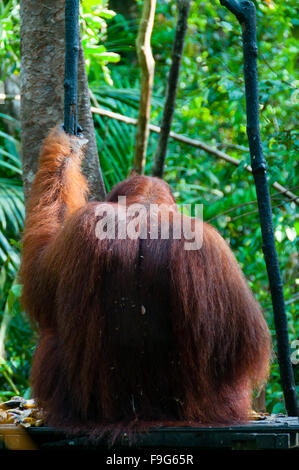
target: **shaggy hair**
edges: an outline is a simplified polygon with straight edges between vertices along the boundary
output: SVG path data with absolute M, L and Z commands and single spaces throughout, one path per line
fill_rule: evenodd
M 22 304 L 39 331 L 40 337 L 34 356 L 31 378 L 34 398 L 46 410 L 48 425 L 85 433 L 111 431 L 114 435 L 132 428 L 138 430 L 165 424 L 213 425 L 239 423 L 247 420 L 251 404 L 252 389 L 266 381 L 271 347 L 269 331 L 260 308 L 251 291 L 231 250 L 217 231 L 204 222 L 202 248 L 190 251 L 184 249 L 184 234 L 178 239 L 172 234 L 184 217 L 173 208 L 175 200 L 168 184 L 157 178 L 134 176 L 118 184 L 107 197 L 105 203 L 87 202 L 88 185 L 80 170 L 83 152 L 78 138 L 68 136 L 56 127 L 45 140 L 40 157 L 39 168 L 33 183 L 28 204 L 20 275 L 23 285 Z M 126 196 L 129 204 L 164 204 L 164 214 L 169 206 L 170 238 L 149 239 L 149 217 L 141 221 L 148 237 L 132 239 L 100 239 L 96 236 L 97 208 L 102 204 L 116 206 L 118 196 Z M 194 230 L 199 230 L 199 222 L 192 218 L 191 223 Z M 163 217 L 159 217 L 158 230 L 161 235 Z M 117 208 L 115 219 L 119 218 L 123 209 Z

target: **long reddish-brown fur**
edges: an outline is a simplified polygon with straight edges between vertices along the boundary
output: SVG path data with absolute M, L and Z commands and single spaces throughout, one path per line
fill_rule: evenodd
M 184 239 L 174 239 L 172 232 L 183 217 L 175 210 L 171 210 L 171 231 L 169 239 L 99 239 L 96 235 L 96 209 L 100 203 L 87 203 L 87 183 L 80 170 L 82 152 L 77 138 L 68 136 L 56 127 L 44 142 L 37 173 L 33 183 L 28 204 L 20 275 L 23 285 L 22 304 L 40 331 L 40 339 L 34 357 L 32 372 L 33 393 L 39 404 L 45 408 L 49 425 L 87 432 L 108 430 L 116 434 L 131 427 L 137 430 L 164 423 L 221 424 L 246 421 L 251 405 L 252 389 L 266 380 L 270 353 L 270 335 L 261 310 L 248 286 L 231 250 L 216 230 L 208 224 L 203 225 L 203 241 L 201 249 L 189 251 L 184 249 Z M 118 196 L 126 196 L 129 203 L 174 205 L 175 201 L 168 184 L 158 179 L 142 176 L 134 176 L 117 185 L 108 196 L 105 204 L 116 206 Z M 197 230 L 198 221 L 192 219 L 193 228 Z M 148 231 L 148 217 L 144 222 Z

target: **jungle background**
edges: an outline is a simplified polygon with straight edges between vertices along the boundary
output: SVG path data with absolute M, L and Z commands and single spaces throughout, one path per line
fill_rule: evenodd
M 240 28 L 235 19 L 218 1 L 194 0 L 191 6 L 172 131 L 206 143 L 241 161 L 237 167 L 205 151 L 170 139 L 164 176 L 180 204 L 204 203 L 204 220 L 214 225 L 229 243 L 256 297 L 261 304 L 274 340 L 274 356 L 266 392 L 266 407 L 268 412 L 276 413 L 285 412 L 277 362 L 274 325 L 268 281 L 263 255 L 260 228 L 253 177 L 244 167 L 250 163 L 247 139 L 241 40 Z M 297 74 L 299 18 L 295 0 L 261 0 L 256 2 L 259 55 L 259 84 L 261 129 L 264 153 L 268 163 L 276 241 L 283 281 L 295 378 L 299 392 L 299 363 L 297 340 L 299 335 L 298 288 L 299 281 L 296 243 L 299 231 L 299 222 L 296 218 L 296 202 L 271 186 L 276 181 L 295 194 L 299 186 L 296 159 L 298 152 L 298 78 Z M 6 100 L 0 95 L 0 395 L 0 402 L 16 395 L 30 397 L 29 373 L 37 337 L 19 303 L 21 289 L 17 276 L 20 259 L 22 231 L 25 213 L 22 179 L 19 108 L 19 101 L 14 98 L 19 92 L 20 56 L 20 25 L 19 2 L 15 0 L 0 0 L 0 93 L 6 93 Z M 140 90 L 140 72 L 137 61 L 135 43 L 142 4 L 141 0 L 83 0 L 81 4 L 80 21 L 89 85 L 95 105 L 137 119 Z M 107 191 L 117 182 L 127 177 L 133 162 L 136 127 L 94 114 L 95 131 L 101 167 Z M 155 62 L 155 73 L 150 122 L 159 126 L 162 114 L 176 20 L 176 2 L 172 0 L 158 0 L 151 43 Z M 145 173 L 149 175 L 157 141 L 157 134 L 150 133 Z

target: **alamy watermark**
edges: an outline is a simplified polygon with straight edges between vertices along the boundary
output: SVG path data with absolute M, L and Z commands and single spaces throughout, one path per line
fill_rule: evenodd
M 138 203 L 128 204 L 125 196 L 119 196 L 117 204 L 107 203 L 101 203 L 96 206 L 94 215 L 98 218 L 95 229 L 96 237 L 101 240 L 106 239 L 129 239 L 133 240 L 138 239 L 168 239 L 183 240 L 185 250 L 197 250 L 201 248 L 203 237 L 203 204 L 194 204 L 194 217 L 191 217 L 192 204 L 186 204 L 179 206 L 175 204 L 171 205 L 161 204 L 142 204 Z

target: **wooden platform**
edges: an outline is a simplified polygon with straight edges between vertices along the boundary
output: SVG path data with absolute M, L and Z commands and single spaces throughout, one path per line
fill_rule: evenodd
M 148 450 L 169 448 L 182 449 L 228 449 L 232 450 L 275 449 L 290 449 L 299 448 L 299 418 L 270 416 L 264 420 L 250 422 L 245 425 L 225 427 L 185 428 L 160 428 L 151 430 L 148 434 L 140 434 L 135 444 L 130 449 Z M 100 450 L 107 449 L 107 442 L 103 439 L 96 443 L 92 443 L 84 437 L 71 437 L 60 431 L 45 427 L 34 427 L 25 429 L 15 425 L 0 425 L 0 449 L 37 449 L 42 450 L 59 449 L 66 450 L 91 449 Z M 128 449 L 128 441 L 125 436 L 121 443 L 111 449 Z

